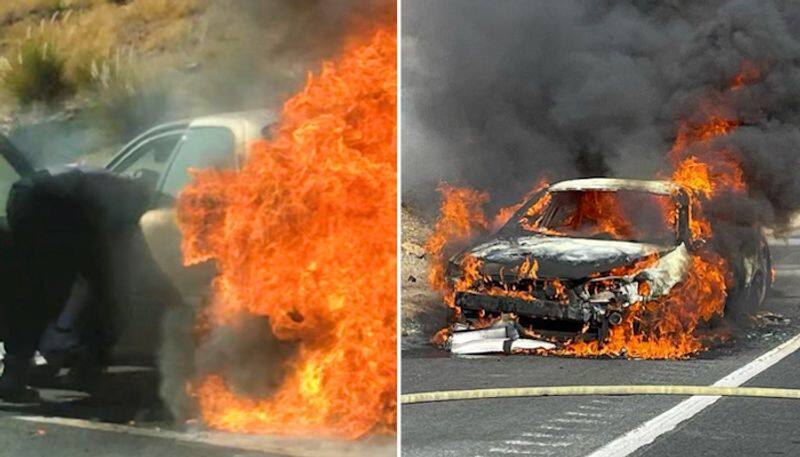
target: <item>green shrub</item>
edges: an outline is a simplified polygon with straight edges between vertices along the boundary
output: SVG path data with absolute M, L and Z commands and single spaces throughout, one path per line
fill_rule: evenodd
M 53 103 L 73 93 L 73 89 L 65 76 L 64 60 L 59 56 L 56 49 L 48 43 L 29 39 L 22 43 L 16 60 L 9 61 L 2 75 L 2 82 L 5 88 L 17 101 L 21 105 L 25 106 L 36 102 Z

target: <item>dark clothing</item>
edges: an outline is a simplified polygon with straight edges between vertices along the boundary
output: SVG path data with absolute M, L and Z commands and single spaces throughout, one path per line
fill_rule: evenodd
M 6 352 L 13 358 L 28 360 L 33 354 L 47 325 L 58 317 L 67 302 L 74 283 L 80 276 L 86 281 L 89 291 L 89 303 L 82 311 L 81 319 L 85 336 L 96 348 L 108 348 L 116 334 L 115 311 L 125 291 L 127 262 L 114 259 L 127 245 L 126 238 L 139 236 L 138 220 L 150 201 L 147 189 L 135 181 L 102 171 L 71 170 L 54 175 L 44 172 L 22 179 L 12 187 L 7 207 L 15 269 L 14 277 L 17 282 L 10 291 L 5 313 L 8 326 L 5 344 Z

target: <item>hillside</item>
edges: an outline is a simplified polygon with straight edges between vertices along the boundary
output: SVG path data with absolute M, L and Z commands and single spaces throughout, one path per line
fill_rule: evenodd
M 163 121 L 214 112 L 275 107 L 301 83 L 308 72 L 339 49 L 354 8 L 332 8 L 330 3 L 322 0 L 15 0 L 0 2 L 0 129 L 43 163 L 83 160 L 102 162 L 123 142 L 150 126 Z

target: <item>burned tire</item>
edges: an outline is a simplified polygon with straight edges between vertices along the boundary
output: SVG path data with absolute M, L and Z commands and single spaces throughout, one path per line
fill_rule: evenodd
M 747 302 L 752 303 L 752 308 L 755 310 L 759 309 L 763 303 L 768 291 L 768 282 L 766 278 L 766 274 L 761 271 L 757 271 L 754 276 L 748 289 L 749 294 Z
M 740 282 L 737 287 L 731 290 L 725 308 L 725 314 L 731 316 L 736 321 L 742 323 L 746 323 L 749 317 L 758 312 L 767 297 L 771 284 L 771 261 L 768 248 L 765 242 L 759 243 L 760 247 L 757 256 L 755 269 L 752 274 L 748 282 Z
M 772 285 L 772 267 L 769 249 L 765 241 L 761 242 L 761 250 L 759 258 L 759 267 L 754 274 L 749 286 L 750 298 L 755 310 L 759 309 L 763 304 L 767 296 Z

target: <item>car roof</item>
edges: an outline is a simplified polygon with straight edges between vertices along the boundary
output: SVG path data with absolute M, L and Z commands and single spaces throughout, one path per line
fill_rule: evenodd
M 250 111 L 245 111 L 217 114 L 198 117 L 191 120 L 190 127 L 207 126 L 214 126 L 234 124 L 243 122 L 251 126 L 260 133 L 261 129 L 271 124 L 275 123 L 278 119 L 276 112 L 268 110 L 254 110 Z
M 591 190 L 616 191 L 619 190 L 634 190 L 657 194 L 669 195 L 681 190 L 681 188 L 678 184 L 665 180 L 650 180 L 607 178 L 587 178 L 562 181 L 549 186 L 548 190 L 553 192 L 560 191 Z
M 162 133 L 178 130 L 184 130 L 190 127 L 217 126 L 229 126 L 238 125 L 242 123 L 246 124 L 245 135 L 253 139 L 260 135 L 263 128 L 278 121 L 278 116 L 274 111 L 266 110 L 252 110 L 246 111 L 223 113 L 184 119 L 160 124 L 152 127 L 138 135 L 119 150 L 106 165 L 105 168 L 110 169 L 126 156 L 129 150 L 144 139 Z
M 117 165 L 127 154 L 130 150 L 146 139 L 159 134 L 174 131 L 185 130 L 190 125 L 190 120 L 179 120 L 177 121 L 167 122 L 153 126 L 138 135 L 121 147 L 106 164 L 103 168 L 110 169 Z

